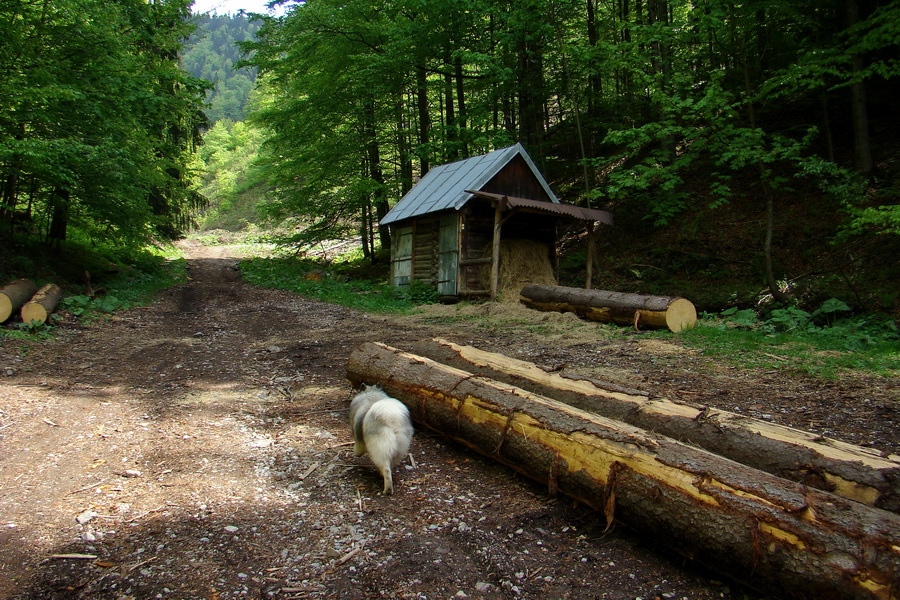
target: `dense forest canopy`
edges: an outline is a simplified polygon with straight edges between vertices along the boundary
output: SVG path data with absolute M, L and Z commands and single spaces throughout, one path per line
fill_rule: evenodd
M 900 211 L 895 200 L 867 196 L 867 183 L 879 175 L 878 166 L 896 158 L 896 145 L 871 142 L 877 133 L 896 135 L 900 25 L 900 2 L 868 0 L 726 2 L 722 0 L 433 0 L 317 0 L 294 5 L 285 16 L 264 18 L 258 41 L 244 44 L 260 74 L 265 96 L 252 120 L 268 130 L 269 173 L 278 191 L 268 208 L 277 215 L 302 215 L 314 224 L 296 234 L 294 243 L 302 244 L 362 223 L 367 248 L 373 247 L 377 219 L 431 167 L 521 140 L 565 201 L 614 210 L 624 221 L 664 226 L 681 214 L 749 196 L 766 211 L 766 236 L 758 248 L 772 293 L 780 294 L 771 253 L 779 199 L 797 186 L 818 185 L 824 190 L 818 197 L 841 206 L 844 230 L 900 233 Z
M 182 67 L 193 76 L 209 82 L 213 85 L 206 99 L 208 106 L 204 112 L 212 124 L 224 118 L 242 122 L 246 116 L 250 96 L 256 80 L 256 70 L 252 68 L 235 68 L 243 57 L 237 43 L 253 40 L 260 24 L 251 20 L 249 16 L 242 13 L 234 15 L 201 14 L 193 17 L 196 29 L 188 41 L 182 56 Z
M 777 254 L 778 242 L 814 225 L 796 219 L 797 211 L 828 221 L 823 248 L 833 241 L 853 245 L 854 262 L 884 248 L 859 252 L 858 240 L 900 240 L 897 95 L 900 90 L 900 0 L 758 0 L 740 3 L 711 0 L 319 0 L 283 3 L 287 11 L 277 16 L 191 16 L 189 0 L 0 0 L 0 236 L 30 233 L 55 246 L 75 230 L 91 239 L 127 244 L 177 236 L 188 229 L 210 197 L 217 213 L 258 204 L 290 233 L 281 240 L 299 247 L 338 236 L 359 235 L 367 256 L 388 245 L 388 232 L 378 227 L 379 218 L 433 166 L 521 141 L 564 201 L 614 211 L 622 249 L 629 235 L 664 234 L 709 243 L 702 233 L 724 208 L 753 247 L 741 249 L 774 296 L 787 299 L 785 281 L 796 275 Z M 859 262 L 832 268 L 843 276 Z M 208 147 L 196 152 L 204 129 Z
M 178 54 L 191 29 L 188 21 L 190 0 L 120 0 L 111 3 L 92 0 L 1 0 L 0 9 L 0 233 L 9 234 L 17 225 L 56 246 L 68 237 L 71 225 L 94 240 L 110 240 L 126 244 L 177 236 L 189 226 L 192 213 L 204 200 L 194 191 L 188 165 L 205 118 L 200 110 L 206 84 L 181 70 Z

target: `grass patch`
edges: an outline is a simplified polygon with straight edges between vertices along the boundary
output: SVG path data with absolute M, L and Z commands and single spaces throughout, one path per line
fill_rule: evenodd
M 710 356 L 736 367 L 796 371 L 820 378 L 834 379 L 850 371 L 884 377 L 897 377 L 900 373 L 900 335 L 892 322 L 871 317 L 862 317 L 834 322 L 828 326 L 782 331 L 763 321 L 753 325 L 737 325 L 726 319 L 707 317 L 699 320 L 695 328 L 678 334 L 678 338 L 687 346 L 695 348 Z
M 338 263 L 324 263 L 316 260 L 293 257 L 248 258 L 241 262 L 241 271 L 244 279 L 253 284 L 262 287 L 288 290 L 302 295 L 370 313 L 404 313 L 419 305 L 438 301 L 436 292 L 426 285 L 414 282 L 409 287 L 399 288 L 391 286 L 381 279 L 360 279 L 358 265 L 352 262 Z

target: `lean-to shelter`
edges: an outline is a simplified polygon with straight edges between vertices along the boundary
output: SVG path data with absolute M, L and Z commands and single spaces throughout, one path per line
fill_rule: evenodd
M 565 219 L 584 222 L 588 233 L 587 285 L 590 285 L 594 226 L 598 222 L 612 225 L 612 215 L 608 212 L 564 204 L 560 202 L 522 145 L 517 144 L 488 153 L 432 168 L 382 219 L 381 223 L 391 229 L 391 284 L 402 287 L 415 280 L 435 287 L 441 297 L 447 299 L 477 296 L 497 297 L 500 282 L 501 248 L 507 261 L 523 258 L 523 243 L 537 252 L 527 270 L 541 262 L 554 266 L 558 224 Z

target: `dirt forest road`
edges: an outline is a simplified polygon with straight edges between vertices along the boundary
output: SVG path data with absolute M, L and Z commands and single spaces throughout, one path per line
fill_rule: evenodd
M 435 335 L 540 362 L 570 361 L 583 366 L 604 362 L 607 376 L 618 371 L 622 383 L 650 385 L 660 392 L 699 388 L 701 376 L 723 403 L 749 400 L 761 412 L 797 416 L 788 405 L 766 405 L 759 377 L 732 393 L 723 382 L 742 379 L 733 373 L 702 374 L 698 357 L 665 349 L 654 354 L 630 339 L 604 349 L 575 339 L 551 348 L 547 336 L 471 326 L 367 315 L 281 291 L 257 289 L 243 282 L 227 248 L 188 247 L 190 280 L 163 293 L 151 306 L 131 310 L 88 326 L 62 325 L 55 341 L 1 340 L 0 364 L 0 599 L 143 599 L 456 598 L 691 599 L 758 597 L 733 582 L 725 583 L 665 550 L 661 540 L 646 540 L 619 526 L 606 533 L 602 517 L 463 449 L 427 432 L 417 432 L 412 449 L 415 464 L 400 466 L 393 498 L 378 496 L 382 481 L 366 459 L 353 458 L 346 418 L 351 389 L 344 375 L 347 356 L 362 341 L 381 341 L 400 347 Z M 831 405 L 818 408 L 815 384 L 796 382 L 787 390 L 827 427 Z M 862 416 L 847 435 L 874 436 L 889 448 L 896 445 L 896 420 L 875 428 Z M 637 353 L 679 368 L 671 377 L 652 379 L 635 366 Z M 833 397 L 862 392 L 867 382 L 849 382 L 828 390 Z M 867 397 L 894 410 L 896 389 Z

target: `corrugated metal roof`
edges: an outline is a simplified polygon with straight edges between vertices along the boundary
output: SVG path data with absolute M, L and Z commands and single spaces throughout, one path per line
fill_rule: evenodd
M 501 202 L 501 210 L 520 208 L 548 214 L 554 214 L 586 221 L 598 221 L 605 224 L 613 225 L 613 216 L 610 212 L 596 209 L 592 209 L 566 204 L 514 197 L 501 194 L 467 190 L 475 196 Z
M 521 144 L 512 145 L 486 154 L 439 166 L 432 169 L 379 221 L 384 225 L 422 215 L 449 209 L 460 210 L 473 195 L 465 190 L 479 190 L 517 155 L 521 155 L 554 204 L 559 201 Z

